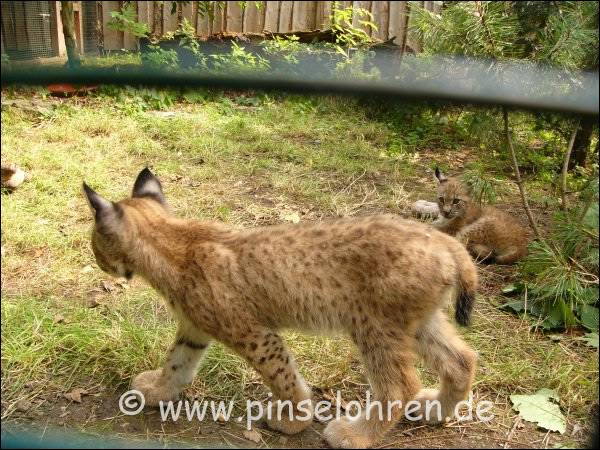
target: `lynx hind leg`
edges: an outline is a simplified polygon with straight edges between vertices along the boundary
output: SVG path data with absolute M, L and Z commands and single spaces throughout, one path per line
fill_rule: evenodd
M 243 341 L 233 346 L 253 367 L 261 376 L 272 391 L 271 411 L 266 410 L 266 420 L 269 427 L 277 431 L 289 434 L 295 434 L 310 426 L 312 422 L 313 413 L 312 394 L 310 389 L 300 374 L 292 357 L 289 353 L 281 337 L 268 329 L 251 332 Z
M 161 401 L 165 402 L 177 400 L 184 387 L 192 382 L 204 352 L 210 341 L 206 335 L 190 327 L 180 326 L 177 333 L 175 342 L 171 348 L 163 368 L 144 372 L 136 376 L 131 383 L 132 389 L 140 391 L 144 397 L 145 405 L 153 407 L 159 406 Z
M 473 257 L 480 262 L 488 262 L 494 259 L 494 248 L 488 244 L 489 240 L 489 236 L 492 231 L 492 225 L 485 218 L 477 221 L 465 227 L 457 233 L 456 237 L 468 250 Z
M 457 403 L 467 398 L 470 391 L 476 368 L 476 354 L 460 337 L 441 311 L 437 311 L 417 332 L 417 345 L 418 351 L 428 367 L 439 375 L 441 383 L 440 390 L 424 389 L 417 395 L 416 400 L 421 402 L 421 408 L 412 415 L 415 417 L 421 414 L 424 420 L 433 423 L 442 421 L 447 417 L 453 417 L 455 408 Z M 429 413 L 427 414 L 427 400 L 429 400 Z M 433 402 L 439 401 L 439 405 Z
M 526 255 L 527 251 L 526 246 L 524 249 L 517 247 L 512 247 L 501 254 L 498 254 L 495 258 L 495 262 L 499 264 L 504 264 L 509 265 L 514 263 Z
M 369 334 L 355 337 L 355 342 L 358 346 L 367 369 L 368 376 L 372 390 L 371 410 L 362 412 L 357 418 L 342 417 L 331 421 L 324 430 L 324 437 L 331 446 L 337 448 L 366 448 L 371 446 L 396 424 L 402 416 L 405 403 L 416 395 L 421 385 L 414 364 L 414 338 L 395 330 L 396 337 L 392 338 L 381 332 L 374 331 L 375 327 L 366 326 Z M 375 401 L 382 403 L 380 407 Z

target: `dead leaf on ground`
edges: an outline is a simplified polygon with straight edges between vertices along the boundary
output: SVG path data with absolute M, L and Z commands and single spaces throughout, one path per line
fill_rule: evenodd
M 81 273 L 88 273 L 94 270 L 92 265 L 86 265 L 81 269 Z
M 243 433 L 244 438 L 255 443 L 259 443 L 261 440 L 261 435 L 259 431 L 253 428 L 254 429 L 246 430 Z
M 81 403 L 82 401 L 82 396 L 87 395 L 88 395 L 88 392 L 84 389 L 80 388 L 76 388 L 71 391 L 71 392 L 63 394 L 64 398 L 65 398 L 70 401 L 77 403 Z

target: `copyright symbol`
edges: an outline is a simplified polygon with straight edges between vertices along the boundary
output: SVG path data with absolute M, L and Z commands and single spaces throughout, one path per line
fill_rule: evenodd
M 136 390 L 129 390 L 121 395 L 119 399 L 119 408 L 122 413 L 126 415 L 131 416 L 136 415 L 141 412 L 144 407 L 145 403 L 144 395 L 140 391 Z

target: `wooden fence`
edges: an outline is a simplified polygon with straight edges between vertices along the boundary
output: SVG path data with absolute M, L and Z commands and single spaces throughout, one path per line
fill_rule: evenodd
M 226 1 L 221 9 L 212 4 L 212 14 L 203 14 L 199 2 L 192 1 L 185 5 L 180 3 L 175 6 L 175 13 L 171 14 L 173 1 L 140 1 L 135 3 L 139 21 L 147 23 L 153 35 L 160 36 L 176 29 L 184 17 L 195 27 L 197 35 L 206 37 L 220 33 L 250 33 L 311 31 L 329 28 L 333 2 L 327 1 L 268 1 L 258 2 L 248 1 L 243 9 L 238 1 Z M 394 38 L 394 43 L 401 45 L 405 44 L 411 15 L 411 7 L 420 6 L 432 11 L 438 10 L 443 2 L 425 1 L 339 1 L 338 7 L 352 7 L 356 10 L 353 15 L 353 25 L 362 28 L 375 39 L 386 41 Z M 111 12 L 119 9 L 123 2 L 115 1 L 99 1 L 101 12 L 101 21 L 103 50 L 136 49 L 136 39 L 126 33 L 115 31 L 107 26 Z M 359 21 L 358 7 L 371 12 L 376 30 L 361 26 Z M 419 45 L 415 42 L 408 43 L 415 50 L 419 51 Z

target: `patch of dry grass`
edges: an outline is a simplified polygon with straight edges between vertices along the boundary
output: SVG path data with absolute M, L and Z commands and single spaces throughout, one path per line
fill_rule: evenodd
M 266 99 L 259 108 L 238 107 L 215 99 L 199 105 L 175 105 L 172 118 L 149 111 L 130 113 L 118 108 L 110 99 L 45 100 L 52 110 L 44 116 L 10 107 L 2 112 L 2 159 L 21 165 L 33 175 L 17 192 L 2 195 L 2 418 L 17 416 L 19 401 L 28 400 L 34 409 L 74 387 L 104 386 L 115 392 L 124 389 L 134 373 L 159 366 L 175 330 L 158 295 L 138 281 L 123 286 L 106 284 L 109 279 L 95 266 L 88 240 L 91 217 L 79 188 L 84 179 L 109 199 L 118 199 L 129 194 L 134 176 L 145 165 L 152 166 L 163 182 L 167 197 L 177 215 L 220 220 L 241 226 L 254 226 L 290 220 L 295 215 L 301 220 L 318 220 L 324 217 L 388 212 L 405 214 L 409 204 L 422 194 L 430 198 L 426 154 L 415 158 L 390 158 L 384 152 L 391 132 L 384 124 L 368 120 L 351 102 L 323 100 L 310 109 L 300 101 Z M 598 398 L 598 355 L 567 334 L 555 341 L 529 330 L 529 323 L 494 308 L 498 287 L 512 278 L 512 270 L 483 272 L 484 290 L 476 310 L 474 326 L 462 332 L 481 356 L 474 397 L 495 401 L 496 430 L 510 430 L 514 416 L 507 396 L 513 393 L 530 393 L 544 387 L 556 389 L 570 424 L 587 425 L 590 407 Z M 366 386 L 356 351 L 347 339 L 306 336 L 290 332 L 286 336 L 307 379 L 323 397 L 340 388 L 348 399 L 362 396 Z M 266 393 L 256 374 L 242 360 L 221 345 L 213 345 L 189 394 L 216 399 L 260 397 Z M 435 382 L 429 373 L 423 373 L 428 383 Z

